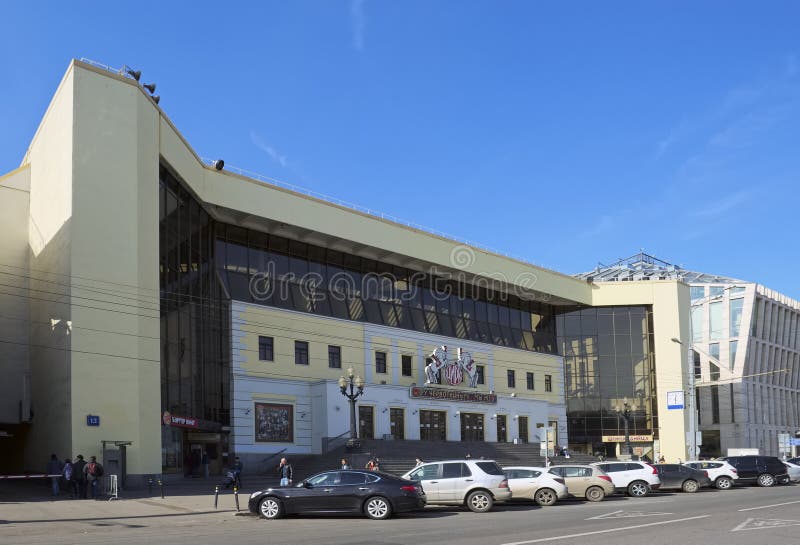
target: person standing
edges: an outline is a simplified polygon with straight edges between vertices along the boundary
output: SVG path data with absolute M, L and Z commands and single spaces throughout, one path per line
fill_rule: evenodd
M 60 491 L 59 483 L 63 468 L 56 454 L 51 454 L 51 456 L 47 466 L 47 472 L 50 476 L 52 490 L 52 494 L 54 497 L 59 495 Z
M 293 479 L 293 469 L 292 465 L 288 462 L 286 458 L 281 458 L 280 463 L 278 467 L 278 471 L 280 478 L 280 486 L 282 487 L 291 486 Z
M 417 467 L 423 464 L 424 463 L 422 459 L 418 457 L 415 460 L 415 467 Z
M 73 470 L 73 466 L 72 462 L 70 458 L 66 458 L 63 463 L 62 476 L 63 480 L 64 488 L 69 491 L 71 498 L 75 498 L 75 493 L 72 480 Z
M 340 469 L 344 470 L 348 470 L 352 468 L 351 467 L 346 459 L 342 458 L 344 459 L 341 459 L 341 465 Z
M 92 500 L 97 498 L 100 478 L 103 474 L 103 468 L 96 460 L 96 456 L 91 456 L 89 463 L 85 465 L 84 470 L 86 476 L 86 480 L 91 491 Z
M 73 464 L 72 479 L 74 492 L 76 499 L 86 499 L 86 477 L 84 471 L 86 464 L 83 456 L 79 454 Z
M 234 481 L 235 486 L 240 490 L 242 486 L 241 480 L 241 476 L 243 471 L 243 464 L 238 456 L 237 456 L 233 465 Z

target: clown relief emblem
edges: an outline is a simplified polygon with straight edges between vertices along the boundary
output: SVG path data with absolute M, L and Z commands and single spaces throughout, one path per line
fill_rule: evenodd
M 443 370 L 445 380 L 451 385 L 459 385 L 464 381 L 465 375 L 468 379 L 470 388 L 476 388 L 478 376 L 477 371 L 477 367 L 470 353 L 458 348 L 458 358 L 453 362 L 448 361 L 448 353 L 447 346 L 442 345 L 433 350 L 429 357 L 430 362 L 425 368 L 426 380 L 426 384 L 438 384 L 440 381 L 440 374 Z

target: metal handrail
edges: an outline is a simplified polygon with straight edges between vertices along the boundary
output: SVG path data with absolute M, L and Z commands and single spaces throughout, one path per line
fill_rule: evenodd
M 268 462 L 273 459 L 279 456 L 280 456 L 287 451 L 287 447 L 275 453 L 261 460 L 261 464 L 263 465 L 265 469 L 264 469 L 263 473 L 267 473 L 269 471 L 269 467 Z

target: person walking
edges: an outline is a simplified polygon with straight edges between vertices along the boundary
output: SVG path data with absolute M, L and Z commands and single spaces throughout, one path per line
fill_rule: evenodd
M 59 483 L 63 468 L 56 454 L 51 454 L 51 456 L 47 466 L 47 472 L 50 477 L 51 482 L 52 494 L 54 497 L 60 495 L 60 488 Z
M 242 489 L 242 484 L 241 477 L 243 470 L 243 464 L 238 456 L 236 456 L 233 467 L 234 481 L 235 486 L 239 489 Z
M 340 469 L 344 470 L 348 470 L 352 468 L 351 467 L 346 459 L 342 458 L 344 459 L 341 459 L 341 465 Z
M 98 495 L 99 482 L 100 478 L 103 474 L 103 468 L 96 460 L 96 456 L 90 456 L 90 462 L 84 466 L 84 472 L 86 475 L 86 481 L 90 489 L 92 499 L 96 499 Z
M 70 498 L 75 498 L 75 493 L 72 480 L 73 470 L 73 466 L 72 462 L 70 458 L 66 458 L 63 463 L 62 474 L 64 488 L 69 491 Z
M 79 454 L 73 464 L 72 479 L 75 496 L 76 499 L 86 499 L 86 477 L 84 471 L 86 464 L 83 456 Z
M 286 458 L 281 458 L 280 463 L 278 467 L 278 471 L 280 478 L 280 486 L 282 487 L 291 486 L 293 479 L 293 469 L 292 465 L 288 462 Z

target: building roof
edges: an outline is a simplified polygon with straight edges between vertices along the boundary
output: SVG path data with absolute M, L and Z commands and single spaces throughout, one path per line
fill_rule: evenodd
M 576 277 L 593 282 L 661 280 L 680 280 L 688 284 L 707 283 L 736 284 L 745 282 L 734 278 L 688 270 L 660 259 L 641 251 L 634 255 L 617 261 L 608 265 L 600 263 L 594 270 L 574 275 Z

